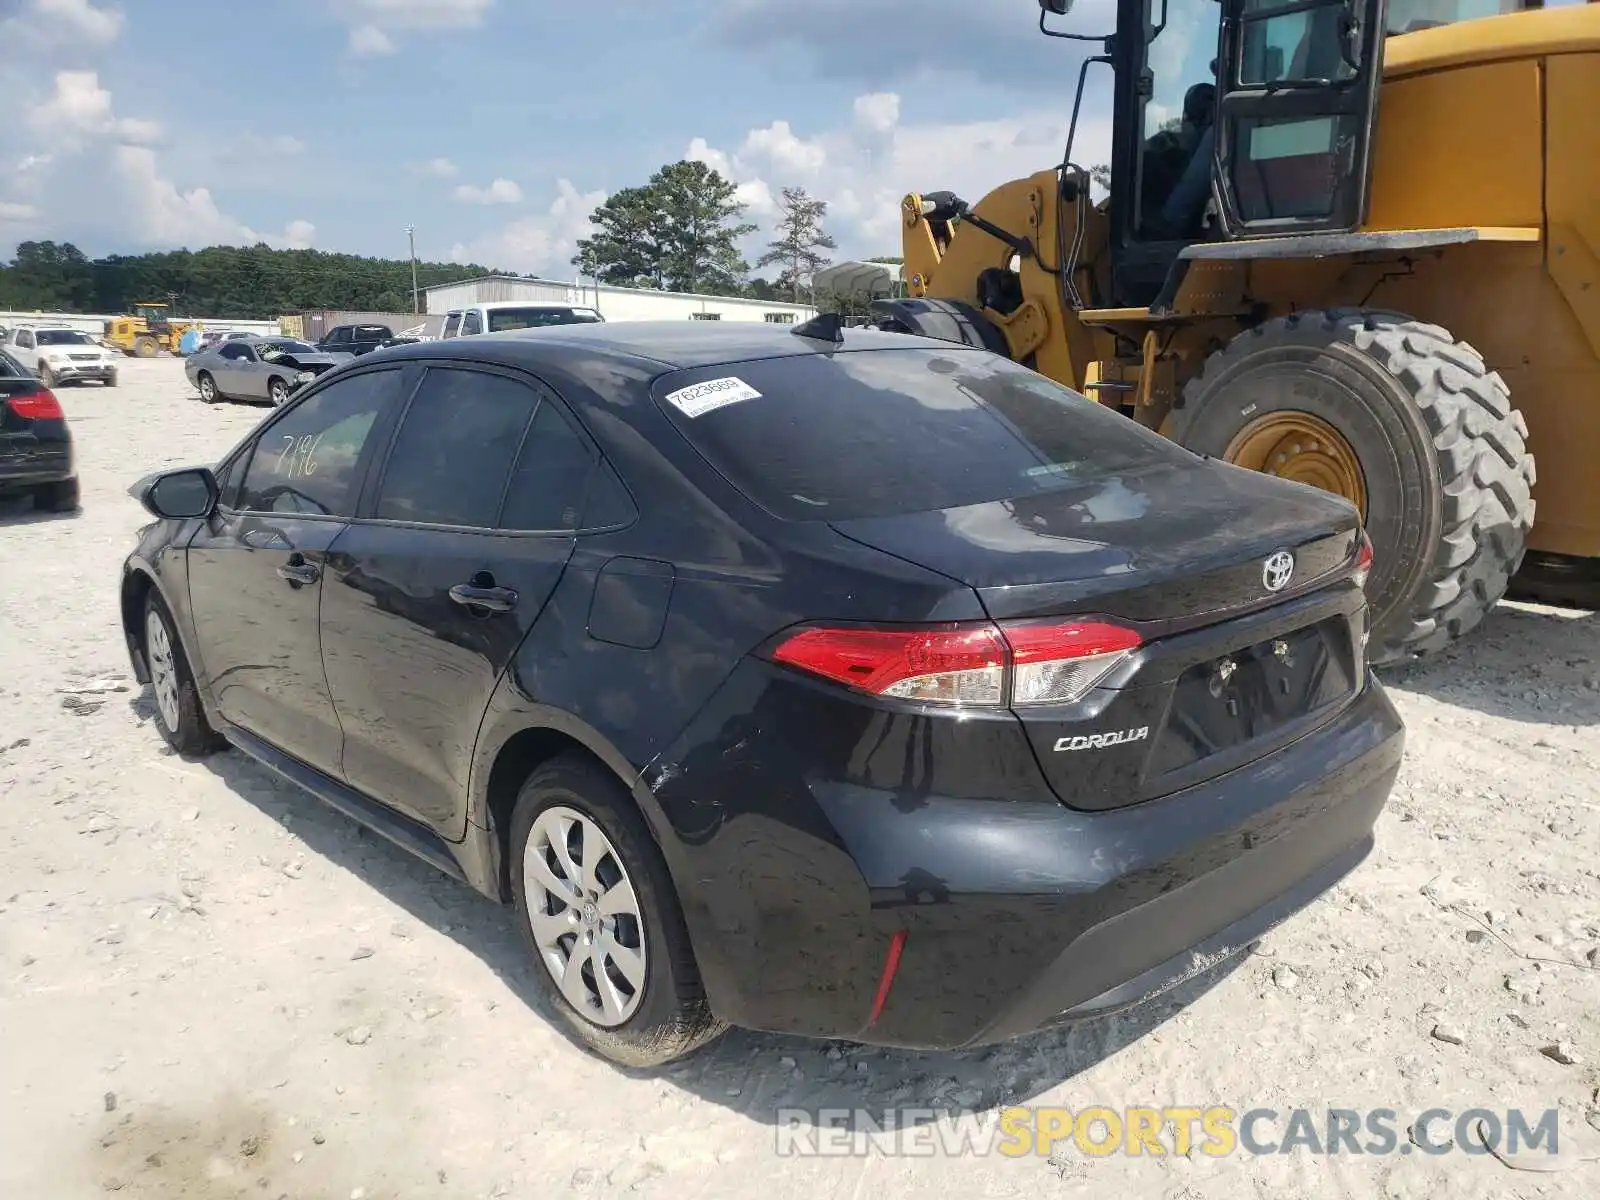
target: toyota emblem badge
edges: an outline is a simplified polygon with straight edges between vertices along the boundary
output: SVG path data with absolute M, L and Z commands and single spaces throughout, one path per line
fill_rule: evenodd
M 1289 584 L 1293 576 L 1295 565 L 1295 560 L 1292 554 L 1285 550 L 1280 550 L 1269 556 L 1265 561 L 1263 567 L 1263 584 L 1269 592 L 1279 592 Z

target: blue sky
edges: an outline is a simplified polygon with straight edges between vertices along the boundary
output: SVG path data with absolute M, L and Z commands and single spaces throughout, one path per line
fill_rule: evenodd
M 771 225 L 773 194 L 797 183 L 828 202 L 840 257 L 899 252 L 898 201 L 906 191 L 948 188 L 976 202 L 992 186 L 1052 165 L 1060 155 L 1081 48 L 1039 36 L 1034 0 L 270 0 L 0 0 L 0 85 L 7 100 L 0 154 L 0 256 L 25 237 L 73 241 L 90 254 L 260 241 L 403 258 L 406 224 L 416 225 L 418 254 L 571 278 L 570 257 L 595 205 L 616 189 L 643 182 L 658 165 L 687 156 L 708 161 L 735 181 L 762 231 L 746 248 L 752 262 Z M 1086 165 L 1105 160 L 1110 72 L 1095 71 L 1075 159 Z M 1080 0 L 1067 22 L 1081 32 L 1110 31 L 1113 0 Z M 1159 60 L 1203 62 L 1179 43 L 1181 21 L 1158 41 Z
M 832 204 L 829 224 L 846 255 L 898 252 L 897 201 L 910 188 L 952 187 L 976 200 L 988 187 L 1055 161 L 1068 115 L 1077 52 L 1038 36 L 1031 0 L 921 0 L 910 22 L 904 4 L 860 0 L 697 0 L 274 0 L 0 0 L 1 82 L 11 115 L 0 130 L 0 255 L 27 236 L 71 240 L 91 254 L 251 240 L 404 257 L 406 224 L 416 224 L 420 256 L 471 259 L 568 278 L 573 243 L 604 194 L 643 181 L 658 165 L 690 155 L 711 162 L 736 181 L 764 235 L 779 188 L 798 183 Z M 1092 22 L 1107 0 L 1088 0 L 1073 20 Z

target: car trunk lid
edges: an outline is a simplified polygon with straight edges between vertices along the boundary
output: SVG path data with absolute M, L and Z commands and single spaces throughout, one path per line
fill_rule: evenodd
M 1331 718 L 1359 691 L 1364 674 L 1365 601 L 1352 577 L 1361 540 L 1356 514 L 1344 501 L 1207 460 L 1092 480 L 1049 493 L 946 510 L 831 522 L 844 536 L 968 583 L 1003 630 L 1077 618 L 1109 619 L 1137 631 L 1141 644 L 1112 661 L 1099 683 L 1072 703 L 1012 704 L 1047 779 L 1064 803 L 1096 810 L 1152 799 L 1222 774 L 1273 750 Z

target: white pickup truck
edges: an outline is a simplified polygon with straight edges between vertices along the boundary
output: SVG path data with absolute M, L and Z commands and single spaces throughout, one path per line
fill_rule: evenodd
M 441 336 L 445 339 L 488 333 L 498 333 L 537 327 L 604 322 L 602 315 L 592 308 L 552 302 L 502 301 L 482 303 L 448 311 Z

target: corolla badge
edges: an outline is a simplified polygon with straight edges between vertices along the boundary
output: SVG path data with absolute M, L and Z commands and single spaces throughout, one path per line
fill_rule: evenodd
M 1295 562 L 1294 556 L 1286 550 L 1280 550 L 1269 556 L 1263 564 L 1263 583 L 1268 592 L 1279 592 L 1289 584 L 1294 574 Z

